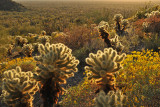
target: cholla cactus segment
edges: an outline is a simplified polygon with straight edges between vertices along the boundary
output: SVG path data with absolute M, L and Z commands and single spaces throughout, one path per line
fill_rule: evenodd
M 21 47 L 29 41 L 25 38 L 20 37 L 22 36 L 16 36 L 15 40 L 15 44 L 18 46 L 22 46 Z
M 36 60 L 41 62 L 40 66 L 39 64 L 38 66 L 41 71 L 39 75 L 37 75 L 37 79 L 44 83 L 47 79 L 52 78 L 57 82 L 61 84 L 65 84 L 66 83 L 66 79 L 72 76 L 74 76 L 74 72 L 77 72 L 77 66 L 79 63 L 79 61 L 71 54 L 72 50 L 68 48 L 68 47 L 63 44 L 59 43 L 60 44 L 54 44 L 50 45 L 49 43 L 44 44 L 46 45 L 40 44 L 39 47 L 40 56 L 37 56 L 33 58 Z
M 100 51 L 100 49 L 97 53 L 97 54 L 90 53 L 89 56 L 89 58 L 86 58 L 86 63 L 91 66 L 90 67 L 88 66 L 85 67 L 86 72 L 87 71 L 91 71 L 92 72 L 88 74 L 88 79 L 92 79 L 96 80 L 97 83 L 106 84 L 108 84 L 109 81 L 107 77 L 109 75 L 111 75 L 115 73 L 122 68 L 121 63 L 124 59 L 126 55 L 126 54 L 119 55 L 118 56 L 117 51 L 116 51 L 111 48 L 106 48 L 105 47 L 104 52 Z
M 41 35 L 43 35 L 43 36 L 47 34 L 46 31 L 42 30 L 44 31 L 41 31 Z
M 129 23 L 129 21 L 127 19 L 124 19 L 122 20 L 122 24 L 125 28 Z
M 109 26 L 108 22 L 102 21 L 101 21 L 98 26 L 99 28 L 103 28 L 102 27 L 106 29 L 106 31 L 109 27 Z
M 59 32 L 52 32 L 51 36 L 54 37 L 59 34 L 57 33 Z
M 121 14 L 118 14 L 114 15 L 114 16 L 113 20 L 117 22 L 122 22 L 120 21 L 124 18 L 123 17 Z
M 43 36 L 39 38 L 40 44 L 41 42 L 44 46 L 47 42 L 50 42 L 50 40 L 48 36 Z
M 12 55 L 12 50 L 14 46 L 10 44 L 9 45 L 7 49 L 7 53 L 8 55 Z
M 28 45 L 24 45 L 22 49 L 23 54 L 24 54 L 29 57 L 32 56 L 33 48 L 32 49 L 32 44 L 26 44 Z
M 113 49 L 116 49 L 118 51 L 116 52 L 121 52 L 122 51 L 124 47 L 121 43 L 118 38 L 120 36 L 116 35 L 115 36 L 115 37 L 111 39 L 110 39 Z
M 16 69 L 9 70 L 4 72 L 3 77 L 4 75 L 3 82 L 2 91 L 2 95 L 0 97 L 4 103 L 5 102 L 7 105 L 17 107 L 19 106 L 20 107 L 22 103 L 25 104 L 25 103 L 29 103 L 29 107 L 33 107 L 32 106 L 33 95 L 39 90 L 38 84 L 39 83 L 32 79 L 33 77 L 33 73 L 31 71 L 25 72 L 21 71 L 21 69 L 18 65 L 16 68 Z
M 126 106 L 127 97 L 124 95 L 123 94 L 120 90 L 115 91 L 117 92 L 111 91 L 106 95 L 104 91 L 100 91 L 99 95 L 96 99 L 96 103 L 95 107 L 122 107 Z
M 37 41 L 37 43 L 33 43 L 33 50 L 36 52 L 38 52 L 38 48 L 39 44 Z

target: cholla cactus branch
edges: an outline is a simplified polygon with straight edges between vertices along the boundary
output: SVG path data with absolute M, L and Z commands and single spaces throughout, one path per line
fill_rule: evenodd
M 12 55 L 13 45 L 9 44 L 9 45 L 7 49 L 7 53 L 9 56 Z
M 40 64 L 38 66 L 39 70 L 40 68 L 40 73 L 36 75 L 35 76 L 36 79 L 41 82 L 43 86 L 41 90 L 43 99 L 44 99 L 44 104 L 49 104 L 46 102 L 52 102 L 52 104 L 47 106 L 53 106 L 53 103 L 57 103 L 57 101 L 58 93 L 63 92 L 63 88 L 58 85 L 61 84 L 65 84 L 67 78 L 74 76 L 74 72 L 76 72 L 78 71 L 77 66 L 79 62 L 71 53 L 73 51 L 63 44 L 59 43 L 60 44 L 54 44 L 50 45 L 49 43 L 46 43 L 45 46 L 42 44 L 39 45 L 39 48 L 40 56 L 38 56 L 34 57 L 35 60 L 40 62 Z M 48 94 L 50 98 L 48 100 L 48 96 L 47 96 Z M 47 90 L 50 89 L 49 91 Z M 54 102 L 53 100 L 54 98 Z M 55 86 L 52 86 L 53 85 Z M 52 94 L 53 93 L 55 94 Z
M 98 26 L 99 28 L 103 27 L 104 29 L 108 30 L 109 26 L 108 22 L 102 21 L 101 21 Z
M 112 48 L 116 50 L 118 53 L 122 51 L 124 47 L 121 43 L 118 38 L 118 35 L 115 35 L 115 37 L 111 39 L 110 39 L 112 46 Z
M 28 42 L 29 41 L 25 38 L 20 37 L 22 36 L 16 36 L 15 41 L 16 46 L 19 46 L 24 47 L 22 46 Z
M 99 29 L 99 34 L 101 35 L 99 35 L 103 40 L 104 38 L 104 40 L 108 47 L 112 47 L 109 37 L 109 33 L 108 33 L 106 29 L 105 31 L 105 26 L 100 26 Z
M 17 69 L 8 70 L 10 71 L 5 71 L 3 75 L 4 75 L 3 81 L 2 92 L 2 96 L 1 94 L 2 101 L 6 103 L 7 105 L 15 107 L 32 107 L 33 96 L 39 89 L 38 84 L 39 83 L 32 79 L 33 77 L 33 73 L 31 71 L 25 72 L 21 71 L 21 69 L 18 65 L 16 68 Z
M 115 91 L 117 92 L 111 91 L 106 95 L 104 91 L 102 91 L 99 93 L 99 97 L 98 95 L 96 99 L 96 103 L 95 107 L 122 107 L 126 106 L 127 97 L 124 95 L 123 94 L 120 90 Z
M 126 55 L 126 54 L 119 55 L 118 56 L 117 51 L 116 51 L 111 48 L 106 48 L 105 47 L 104 52 L 100 51 L 100 49 L 97 53 L 97 54 L 90 53 L 89 56 L 89 58 L 86 58 L 86 63 L 91 66 L 87 66 L 86 65 L 85 70 L 90 72 L 87 75 L 88 79 L 91 80 L 95 80 L 97 84 L 98 85 L 100 86 L 100 90 L 104 90 L 107 94 L 108 92 L 108 91 L 116 89 L 115 84 L 115 79 L 114 74 L 117 72 L 122 68 L 121 63 L 124 59 Z
M 24 45 L 22 49 L 23 54 L 27 56 L 27 57 L 31 57 L 32 55 L 33 50 L 32 45 L 33 44 L 26 44 L 28 45 Z
M 37 54 L 38 50 L 39 43 L 33 43 L 33 48 L 34 52 L 36 52 Z
M 43 36 L 39 38 L 39 42 L 43 44 L 44 45 L 48 42 L 50 42 L 50 40 L 48 36 Z
M 115 29 L 118 35 L 122 35 L 126 29 L 128 24 L 129 24 L 128 20 L 127 19 L 123 19 L 123 16 L 120 14 L 116 14 L 113 19 L 116 23 L 116 25 Z

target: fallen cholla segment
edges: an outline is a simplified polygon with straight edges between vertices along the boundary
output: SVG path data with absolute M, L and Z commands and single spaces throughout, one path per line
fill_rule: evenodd
M 21 71 L 21 69 L 18 65 L 16 68 L 16 69 L 9 70 L 4 72 L 3 77 L 2 93 L 0 97 L 1 100 L 9 106 L 18 107 L 23 107 L 21 106 L 28 107 L 32 107 L 33 96 L 39 89 L 38 82 L 37 82 L 31 78 L 33 78 L 33 73 L 31 71 L 25 72 Z
M 117 92 L 111 91 L 106 95 L 104 91 L 100 91 L 99 96 L 98 95 L 96 99 L 96 103 L 95 107 L 126 107 L 124 106 L 128 107 L 126 105 L 127 101 L 127 97 L 124 95 L 123 94 L 120 90 L 115 91 Z

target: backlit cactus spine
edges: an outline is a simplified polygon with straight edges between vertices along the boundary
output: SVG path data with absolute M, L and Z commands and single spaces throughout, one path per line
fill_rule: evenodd
M 39 83 L 32 79 L 33 77 L 33 73 L 31 71 L 25 72 L 21 71 L 21 69 L 18 65 L 16 68 L 16 69 L 9 70 L 4 72 L 3 76 L 4 76 L 3 80 L 2 93 L 0 97 L 1 100 L 9 106 L 16 107 L 32 107 L 33 96 L 39 89 L 38 84 Z
M 59 93 L 61 93 L 65 90 L 59 85 L 62 84 L 66 84 L 66 79 L 75 75 L 73 73 L 78 71 L 77 66 L 79 63 L 79 61 L 70 53 L 73 51 L 63 44 L 59 43 L 60 44 L 54 44 L 50 45 L 49 43 L 44 44 L 46 45 L 40 44 L 39 47 L 40 56 L 37 56 L 33 58 L 37 61 L 38 61 L 39 65 L 38 64 L 39 74 L 35 75 L 35 79 L 41 83 L 42 84 L 42 88 L 40 89 L 41 97 L 43 98 L 44 102 L 43 102 L 46 107 L 53 107 L 53 104 L 56 104 L 58 100 Z
M 116 84 L 115 76 L 114 74 L 120 70 L 122 68 L 121 63 L 124 59 L 126 55 L 126 54 L 123 53 L 122 55 L 118 55 L 116 51 L 111 48 L 105 48 L 103 53 L 100 49 L 97 53 L 97 54 L 90 53 L 88 58 L 86 58 L 86 63 L 91 66 L 86 66 L 85 68 L 86 72 L 87 70 L 88 72 L 87 76 L 89 80 L 95 80 L 98 86 L 100 86 L 99 90 L 105 90 L 103 91 L 107 94 L 110 90 L 116 90 L 115 82 Z
M 127 19 L 123 19 L 123 16 L 120 14 L 116 14 L 113 19 L 116 23 L 115 23 L 116 25 L 115 29 L 118 35 L 123 35 L 124 31 L 125 31 L 127 26 L 128 26 L 129 23 Z
M 106 95 L 104 91 L 102 91 L 99 93 L 99 97 L 98 95 L 96 99 L 96 103 L 95 107 L 125 107 L 126 105 L 127 97 L 124 95 L 123 94 L 120 90 L 115 91 L 117 92 L 111 91 Z
M 28 45 L 24 45 L 22 49 L 23 54 L 27 56 L 27 57 L 31 57 L 32 55 L 33 50 L 32 45 L 33 44 L 26 44 Z

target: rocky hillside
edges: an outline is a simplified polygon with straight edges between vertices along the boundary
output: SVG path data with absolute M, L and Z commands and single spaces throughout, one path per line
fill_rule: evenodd
M 22 5 L 11 0 L 0 0 L 0 10 L 7 11 L 24 11 L 26 8 Z

